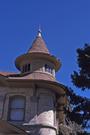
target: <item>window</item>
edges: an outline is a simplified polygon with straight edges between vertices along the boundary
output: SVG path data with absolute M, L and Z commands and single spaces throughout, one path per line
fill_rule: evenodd
M 8 116 L 9 120 L 14 121 L 23 121 L 24 120 L 25 110 L 25 98 L 22 96 L 14 96 L 10 98 L 9 105 L 9 118 Z
M 52 74 L 53 70 L 51 67 L 46 64 L 45 65 L 45 72 L 48 72 Z
M 26 64 L 25 66 L 24 69 L 25 67 L 25 72 L 27 72 L 28 66 Z
M 50 68 L 46 63 L 45 65 L 45 70 L 46 72 L 50 72 Z
M 23 73 L 26 72 L 30 71 L 30 64 L 27 64 L 22 67 L 22 71 Z
M 24 73 L 24 65 L 22 68 L 22 72 Z
M 28 71 L 30 71 L 30 64 L 28 64 Z

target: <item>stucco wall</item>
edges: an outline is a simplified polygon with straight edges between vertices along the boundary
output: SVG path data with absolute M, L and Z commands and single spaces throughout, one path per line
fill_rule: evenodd
M 9 99 L 11 96 L 18 95 L 22 95 L 26 97 L 25 115 L 25 121 L 22 123 L 27 123 L 31 125 L 35 125 L 40 124 L 44 125 L 49 126 L 55 127 L 56 125 L 55 107 L 54 104 L 55 106 L 55 95 L 52 91 L 48 89 L 38 88 L 37 89 L 31 88 L 18 88 L 0 87 L 0 118 L 3 120 L 7 120 L 8 118 L 8 113 Z M 40 128 L 40 135 L 44 135 L 44 132 L 45 128 Z M 46 128 L 48 134 L 48 132 L 54 132 L 56 131 L 48 128 Z M 52 135 L 55 135 L 55 133 L 52 133 Z M 21 123 L 16 123 L 19 124 Z M 51 133 L 49 134 L 51 135 Z

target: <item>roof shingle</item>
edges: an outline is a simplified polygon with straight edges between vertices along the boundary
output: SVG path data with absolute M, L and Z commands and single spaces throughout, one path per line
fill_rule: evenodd
M 38 53 L 43 53 L 50 54 L 49 50 L 47 49 L 46 44 L 43 39 L 42 36 L 37 36 L 33 43 L 32 42 L 32 46 L 33 47 L 29 48 L 28 53 L 33 53 L 37 52 Z

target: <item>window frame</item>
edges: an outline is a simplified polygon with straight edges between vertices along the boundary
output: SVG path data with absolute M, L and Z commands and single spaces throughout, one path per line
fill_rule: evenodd
M 23 122 L 25 119 L 25 115 L 26 101 L 26 97 L 22 95 L 14 95 L 10 97 L 9 98 L 8 112 L 8 121 L 19 122 Z M 11 113 L 13 110 L 22 110 L 23 112 L 23 116 L 22 120 L 18 120 L 18 119 L 15 120 L 11 119 Z M 24 100 L 24 106 L 21 108 L 15 108 L 11 107 L 11 105 L 14 100 L 15 98 L 15 100 L 18 99 L 19 99 L 19 98 Z M 18 112 L 19 111 L 17 111 L 17 112 Z

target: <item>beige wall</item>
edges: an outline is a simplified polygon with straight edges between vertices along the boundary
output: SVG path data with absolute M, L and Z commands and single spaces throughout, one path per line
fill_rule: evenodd
M 32 60 L 31 62 L 27 60 L 28 61 L 23 61 L 25 62 L 21 63 L 20 67 L 21 65 L 21 70 L 22 72 L 22 67 L 26 64 L 30 64 L 31 66 L 31 71 L 29 72 L 44 72 L 45 74 L 45 69 L 44 68 L 45 64 L 49 65 L 53 70 L 53 73 L 52 74 L 50 73 L 54 78 L 55 76 L 54 64 L 48 61 L 44 60 Z
M 16 95 L 22 95 L 26 97 L 26 101 L 25 114 L 25 121 L 22 123 L 27 123 L 31 125 L 33 124 L 35 125 L 40 124 L 38 125 L 42 124 L 40 125 L 50 126 L 55 128 L 56 126 L 56 121 L 55 104 L 55 93 L 50 90 L 51 89 L 37 88 L 38 89 L 32 88 L 20 88 L 0 87 L 0 98 L 1 96 L 0 105 L 0 118 L 3 120 L 7 120 L 8 116 L 8 112 L 9 100 L 10 97 Z M 48 135 L 50 132 L 50 135 L 56 135 L 56 131 L 52 128 L 47 128 L 43 127 L 45 128 L 40 128 L 39 131 L 38 131 L 38 129 L 36 129 L 35 133 L 38 132 L 37 134 L 33 134 L 31 135 L 44 135 L 47 132 Z M 16 124 L 22 124 L 17 122 Z M 46 132 L 45 131 L 46 128 Z M 41 133 L 39 134 L 39 132 Z M 1 133 L 0 135 L 2 135 Z
M 0 104 L 0 118 L 4 119 L 2 120 L 7 120 L 8 115 L 8 111 L 9 99 L 11 96 L 18 95 L 22 95 L 26 97 L 26 101 L 25 116 L 25 122 L 34 123 L 32 122 L 37 123 L 49 124 L 53 125 L 56 123 L 54 123 L 55 119 L 54 121 L 55 118 L 54 113 L 55 108 L 54 107 L 55 97 L 54 93 L 49 90 L 45 89 L 41 88 L 43 89 L 37 89 L 36 93 L 32 88 L 8 88 L 0 87 L 0 99 L 1 97 Z

